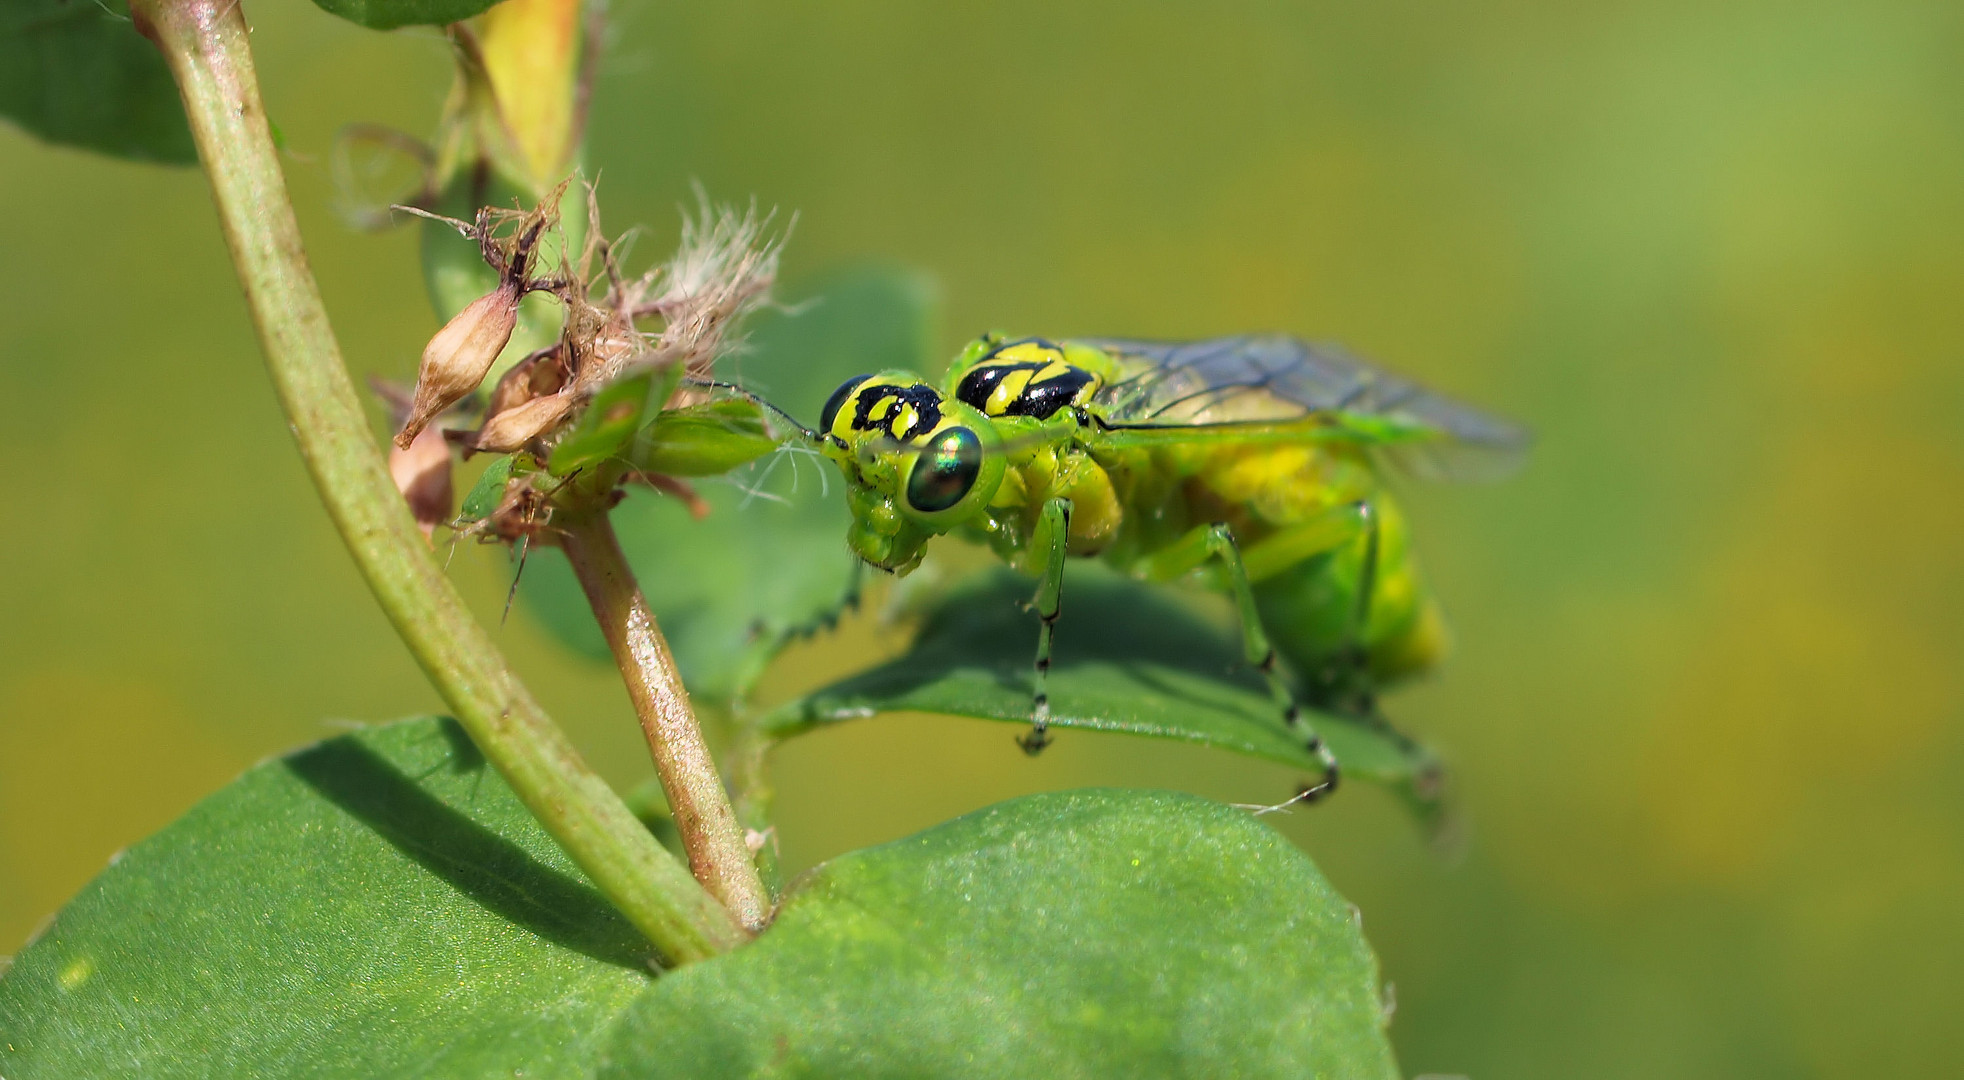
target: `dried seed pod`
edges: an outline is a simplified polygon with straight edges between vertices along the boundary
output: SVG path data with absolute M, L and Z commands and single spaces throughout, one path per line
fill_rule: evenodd
M 409 415 L 394 442 L 406 450 L 431 419 L 476 389 L 516 329 L 518 303 L 523 291 L 519 280 L 511 279 L 468 305 L 434 335 L 424 350 Z
M 491 393 L 484 414 L 486 420 L 536 398 L 557 393 L 567 382 L 567 371 L 563 359 L 563 346 L 556 345 L 527 356 L 503 375 Z
M 528 373 L 528 382 L 531 395 L 535 397 L 559 393 L 571 379 L 566 347 L 559 345 L 540 355 Z
M 417 523 L 426 538 L 432 537 L 435 526 L 450 519 L 453 508 L 452 461 L 448 445 L 441 432 L 433 428 L 427 428 L 414 439 L 409 447 L 392 449 L 389 459 L 389 468 L 396 485 L 408 504 Z
M 536 398 L 491 417 L 479 431 L 475 441 L 475 449 L 488 452 L 511 452 L 520 449 L 561 422 L 575 405 L 574 396 L 570 391 Z

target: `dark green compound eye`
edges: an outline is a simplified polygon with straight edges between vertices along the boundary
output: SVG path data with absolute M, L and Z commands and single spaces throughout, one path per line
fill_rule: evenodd
M 982 448 L 977 434 L 965 427 L 952 427 L 934 436 L 920 454 L 907 481 L 906 496 L 909 505 L 918 512 L 933 513 L 949 509 L 959 503 L 974 486 L 982 464 Z

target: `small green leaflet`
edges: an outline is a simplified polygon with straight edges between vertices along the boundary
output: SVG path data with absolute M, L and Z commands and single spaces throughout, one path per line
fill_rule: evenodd
M 660 374 L 646 373 L 623 379 L 605 387 L 583 408 L 575 424 L 554 447 L 547 464 L 548 471 L 554 476 L 563 476 L 621 455 L 629 442 L 644 427 L 644 418 L 651 417 L 661 407 L 680 374 L 672 367 Z
M 644 446 L 636 447 L 628 457 L 635 466 L 647 472 L 682 477 L 714 477 L 751 462 L 778 448 L 779 442 L 768 429 L 760 406 L 745 399 L 726 399 L 661 412 Z

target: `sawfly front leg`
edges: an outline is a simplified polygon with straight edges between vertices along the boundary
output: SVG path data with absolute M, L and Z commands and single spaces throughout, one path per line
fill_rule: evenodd
M 844 616 L 860 609 L 867 563 L 856 557 L 852 560 L 847 585 L 837 602 L 825 608 L 805 622 L 788 627 L 779 633 L 778 649 L 835 629 Z
M 1032 606 L 1040 621 L 1038 644 L 1034 666 L 1032 710 L 1032 728 L 1028 734 L 1017 739 L 1018 745 L 1028 754 L 1035 756 L 1051 743 L 1047 733 L 1050 714 L 1047 679 L 1051 663 L 1054 626 L 1061 612 L 1061 594 L 1071 509 L 1069 499 L 1053 498 L 1045 503 L 1033 537 L 1033 548 L 1043 560 L 1038 587 Z
M 1222 522 L 1196 528 L 1155 556 L 1148 570 L 1151 576 L 1167 580 L 1194 569 L 1211 557 L 1221 561 L 1241 624 L 1245 660 L 1261 672 L 1288 729 L 1302 736 L 1308 727 L 1300 706 L 1279 671 L 1277 655 L 1265 632 L 1253 593 L 1249 572 L 1230 527 Z M 1340 782 L 1339 764 L 1320 736 L 1312 729 L 1306 732 L 1305 747 L 1316 756 L 1325 773 L 1319 781 L 1305 787 L 1294 801 L 1310 803 L 1334 793 Z
M 791 645 L 835 629 L 842 617 L 859 609 L 863 592 L 866 563 L 853 557 L 846 588 L 839 601 L 804 623 L 773 633 L 760 621 L 753 625 L 753 643 L 736 679 L 734 701 L 746 702 L 769 666 Z

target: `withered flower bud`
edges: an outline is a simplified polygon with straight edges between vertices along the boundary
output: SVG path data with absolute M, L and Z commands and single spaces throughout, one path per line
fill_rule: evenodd
M 503 375 L 491 392 L 484 416 L 487 420 L 536 398 L 556 393 L 565 386 L 567 372 L 562 358 L 562 346 L 556 345 L 526 357 Z
M 475 449 L 487 452 L 511 452 L 519 449 L 560 423 L 573 408 L 574 396 L 570 391 L 536 398 L 492 416 L 479 431 L 475 440 Z
M 414 439 L 409 447 L 391 449 L 388 467 L 398 489 L 402 494 L 426 539 L 432 537 L 435 526 L 450 519 L 453 509 L 452 461 L 449 448 L 441 432 L 433 428 L 427 428 Z
M 406 450 L 433 417 L 475 391 L 514 332 L 522 289 L 519 280 L 511 279 L 468 305 L 433 336 L 423 352 L 410 413 L 395 440 L 397 446 Z

